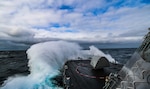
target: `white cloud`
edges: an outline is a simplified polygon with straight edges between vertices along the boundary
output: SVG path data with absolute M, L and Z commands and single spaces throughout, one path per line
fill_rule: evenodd
M 1 0 L 0 5 L 0 39 L 4 40 L 9 40 L 17 42 L 37 42 L 51 40 L 57 40 L 61 39 L 63 40 L 91 42 L 122 42 L 122 40 L 129 42 L 132 41 L 139 41 L 146 33 L 150 23 L 150 5 L 141 3 L 139 1 L 133 6 L 126 6 L 126 5 L 119 7 L 119 5 L 116 9 L 115 4 L 118 1 L 111 2 L 107 2 L 104 0 L 87 0 L 37 0 Z M 64 5 L 69 6 L 64 8 L 67 8 L 65 9 L 58 9 L 63 6 Z M 132 3 L 127 1 L 122 4 L 130 3 L 131 5 Z M 95 16 L 94 11 L 94 9 L 97 13 Z M 58 24 L 58 26 L 52 26 L 56 24 Z M 103 10 L 105 11 L 100 11 Z

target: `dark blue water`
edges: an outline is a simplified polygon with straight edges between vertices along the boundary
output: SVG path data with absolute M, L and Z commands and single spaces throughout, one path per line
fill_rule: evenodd
M 5 80 L 10 76 L 14 76 L 12 75 L 18 74 L 27 75 L 29 73 L 28 68 L 28 61 L 26 53 L 26 51 L 0 51 L 0 84 L 2 84 L 4 80 Z M 116 60 L 121 63 L 124 64 L 127 62 L 127 59 L 128 61 L 136 49 L 134 48 L 123 48 L 121 49 L 101 49 L 104 53 L 109 54 Z
M 136 48 L 122 48 L 120 49 L 101 49 L 105 54 L 109 54 L 117 61 L 123 64 L 124 64 L 129 60 L 132 55 L 136 50 Z

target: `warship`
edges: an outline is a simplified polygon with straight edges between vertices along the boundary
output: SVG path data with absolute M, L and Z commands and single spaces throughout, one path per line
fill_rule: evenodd
M 79 58 L 78 60 L 72 60 L 68 61 L 64 64 L 63 71 L 63 83 L 64 89 L 150 89 L 150 27 L 148 32 L 147 35 L 145 35 L 144 39 L 141 45 L 134 53 L 130 59 L 131 60 L 128 60 L 126 64 L 122 65 L 123 64 L 113 63 L 109 62 L 107 58 L 104 56 L 99 56 L 95 55 L 86 59 Z

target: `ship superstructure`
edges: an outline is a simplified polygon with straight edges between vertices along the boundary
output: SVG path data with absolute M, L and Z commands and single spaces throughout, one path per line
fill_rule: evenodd
M 63 79 L 64 88 L 67 89 L 150 89 L 150 27 L 148 33 L 144 38 L 144 40 L 140 47 L 139 47 L 126 64 L 122 67 L 122 65 L 113 63 L 108 63 L 108 59 L 103 56 L 95 56 L 90 60 L 81 60 L 83 59 L 67 61 L 64 66 Z
M 109 80 L 110 81 L 106 83 L 104 88 L 102 89 L 150 89 L 150 29 L 149 27 L 149 31 L 147 35 L 145 35 L 143 43 L 141 45 L 133 55 L 130 60 L 126 63 L 119 73 L 117 74 L 110 75 Z
M 144 40 L 142 44 L 137 51 L 138 53 L 139 51 L 139 53 L 144 60 L 148 62 L 150 62 L 150 29 L 149 27 L 149 31 L 147 35 L 145 35 Z

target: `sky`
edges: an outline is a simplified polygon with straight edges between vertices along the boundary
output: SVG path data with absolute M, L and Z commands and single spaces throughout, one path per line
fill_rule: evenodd
M 142 41 L 143 37 L 148 31 L 147 29 L 150 27 L 150 0 L 0 0 L 0 50 L 7 49 L 24 49 L 35 43 L 50 41 L 56 41 L 61 40 L 74 42 L 81 43 L 96 43 L 104 45 L 111 44 L 117 44 L 118 48 L 120 46 L 118 44 L 123 44 L 127 46 L 138 46 L 141 41 Z M 110 47 L 111 45 L 106 46 Z

